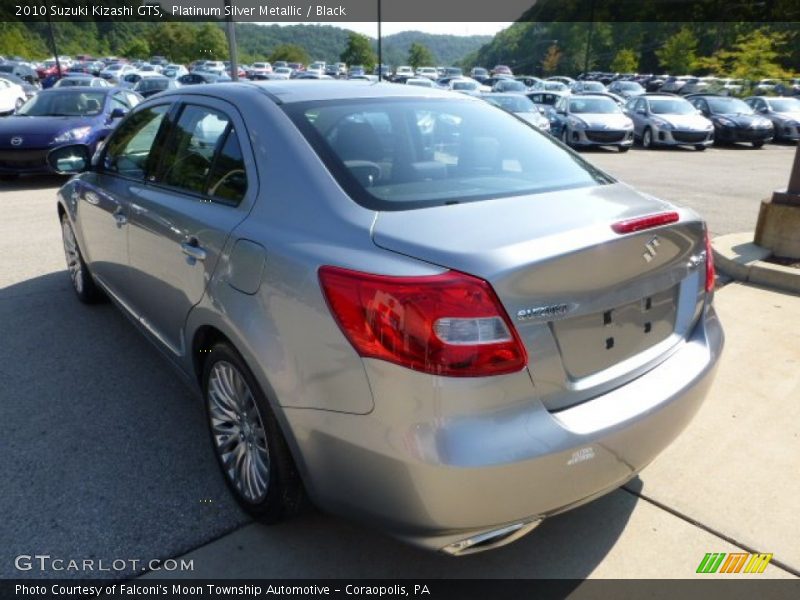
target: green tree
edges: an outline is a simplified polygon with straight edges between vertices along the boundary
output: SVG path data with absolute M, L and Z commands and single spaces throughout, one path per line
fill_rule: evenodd
M 662 67 L 670 73 L 677 74 L 685 74 L 695 69 L 697 65 L 696 60 L 697 38 L 691 30 L 685 27 L 665 41 L 661 49 L 657 50 L 655 53 Z
M 436 61 L 431 51 L 425 45 L 415 42 L 413 42 L 410 47 L 408 55 L 408 64 L 415 69 L 425 66 L 431 66 L 435 65 Z
M 622 48 L 616 55 L 610 65 L 610 70 L 621 73 L 628 73 L 637 71 L 639 63 L 639 55 L 634 51 L 627 48 Z
M 274 49 L 269 56 L 269 61 L 273 62 L 277 61 L 296 62 L 304 64 L 308 64 L 311 60 L 309 55 L 304 48 L 295 44 L 288 44 L 281 44 Z
M 175 62 L 187 63 L 197 58 L 193 49 L 195 36 L 193 27 L 186 23 L 178 22 L 158 23 L 151 31 L 147 39 L 151 53 L 155 55 L 162 55 Z
M 367 36 L 354 32 L 350 32 L 348 38 L 347 46 L 340 56 L 340 60 L 350 65 L 363 65 L 367 70 L 371 70 L 375 65 L 377 61 L 377 57 L 372 49 L 370 41 Z
M 30 32 L 20 23 L 10 22 L 5 21 L 0 23 L 0 53 L 6 57 L 11 56 L 35 57 L 47 55 L 48 51 L 42 38 Z
M 764 78 L 781 78 L 790 75 L 779 65 L 779 60 L 782 55 L 780 48 L 785 45 L 786 39 L 785 34 L 777 32 L 770 32 L 760 29 L 739 35 L 731 50 L 722 49 L 709 57 L 698 59 L 698 64 L 709 71 L 755 82 Z
M 195 35 L 193 46 L 195 57 L 205 59 L 216 60 L 220 60 L 228 56 L 228 46 L 226 37 L 222 30 L 218 25 L 210 23 L 205 23 L 200 28 Z
M 542 69 L 545 75 L 551 75 L 557 72 L 562 57 L 562 53 L 556 44 L 549 46 L 547 53 L 542 61 Z
M 121 51 L 122 55 L 129 58 L 146 58 L 150 56 L 150 47 L 146 40 L 138 38 L 130 41 Z

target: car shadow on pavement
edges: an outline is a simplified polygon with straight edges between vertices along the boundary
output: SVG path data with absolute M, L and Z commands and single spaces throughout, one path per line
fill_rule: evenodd
M 10 179 L 4 179 L 0 178 L 0 191 L 14 191 L 37 190 L 59 188 L 70 179 L 66 176 L 53 174 L 40 174 L 38 175 L 22 175 L 16 178 Z
M 619 539 L 637 503 L 637 497 L 621 490 L 570 512 L 548 519 L 527 537 L 489 553 L 455 559 L 415 548 L 386 536 L 370 527 L 312 511 L 270 528 L 252 522 L 233 501 L 224 484 L 209 443 L 202 407 L 162 356 L 112 304 L 85 306 L 76 299 L 66 272 L 61 271 L 23 281 L 0 290 L 0 375 L 3 381 L 4 431 L 0 444 L 3 459 L 0 473 L 6 493 L 0 496 L 0 539 L 4 539 L 4 556 L 0 556 L 0 577 L 87 576 L 119 577 L 136 575 L 139 568 L 107 573 L 15 572 L 13 556 L 38 553 L 67 558 L 143 559 L 178 557 L 195 549 L 200 552 L 230 540 L 220 565 L 198 558 L 191 577 L 309 577 L 582 578 L 590 575 Z M 258 553 L 235 541 L 246 532 Z

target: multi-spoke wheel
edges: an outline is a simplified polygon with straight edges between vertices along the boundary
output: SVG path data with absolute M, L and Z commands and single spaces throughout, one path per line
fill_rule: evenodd
M 95 283 L 84 261 L 73 230 L 67 216 L 62 216 L 61 220 L 62 236 L 67 267 L 73 287 L 79 299 L 85 303 L 95 303 L 105 297 Z
M 267 521 L 275 521 L 298 511 L 303 502 L 303 488 L 282 433 L 265 397 L 251 372 L 237 352 L 225 342 L 215 345 L 204 364 L 203 387 L 208 420 L 214 449 L 228 485 L 241 505 L 249 512 Z
M 220 360 L 213 365 L 208 382 L 208 407 L 213 439 L 225 474 L 241 496 L 254 504 L 263 501 L 267 493 L 270 465 L 270 458 L 265 429 L 251 390 L 237 369 L 230 363 Z

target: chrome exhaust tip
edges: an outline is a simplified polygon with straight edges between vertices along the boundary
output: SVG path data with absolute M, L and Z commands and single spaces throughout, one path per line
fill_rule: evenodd
M 442 548 L 441 551 L 452 556 L 463 556 L 497 548 L 510 543 L 522 537 L 533 530 L 543 521 L 539 518 L 523 521 L 486 532 L 452 543 Z

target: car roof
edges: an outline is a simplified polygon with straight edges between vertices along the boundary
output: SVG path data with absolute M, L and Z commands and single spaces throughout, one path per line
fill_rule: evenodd
M 190 88 L 179 88 L 162 96 L 177 94 L 219 95 L 226 100 L 234 100 L 238 97 L 256 93 L 266 94 L 279 104 L 289 104 L 298 102 L 315 101 L 388 98 L 389 97 L 413 97 L 420 98 L 435 97 L 468 100 L 468 97 L 448 91 L 425 87 L 400 85 L 389 83 L 380 83 L 363 80 L 273 80 L 253 82 L 235 82 L 215 83 L 212 87 L 198 86 L 199 89 Z

